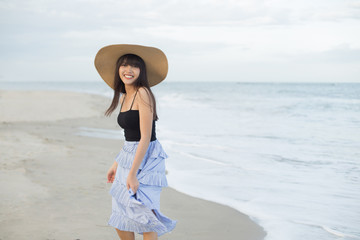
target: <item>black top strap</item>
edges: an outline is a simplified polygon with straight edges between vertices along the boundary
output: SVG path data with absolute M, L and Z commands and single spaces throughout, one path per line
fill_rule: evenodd
M 134 96 L 130 109 L 130 111 L 132 107 L 137 93 L 139 91 L 137 90 Z
M 130 109 L 130 111 L 132 107 L 137 93 L 139 91 L 137 90 L 134 96 Z M 127 93 L 124 93 L 125 95 L 121 104 L 120 111 L 121 112 L 122 107 L 125 100 L 126 94 Z
M 120 107 L 120 113 L 125 99 L 126 93 L 124 93 L 124 97 Z

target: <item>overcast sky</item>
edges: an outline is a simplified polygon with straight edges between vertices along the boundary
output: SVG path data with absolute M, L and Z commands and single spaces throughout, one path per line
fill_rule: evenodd
M 166 53 L 169 63 L 168 81 L 223 81 L 258 82 L 360 82 L 360 0 L 220 0 L 164 0 L 87 0 L 0 0 L 1 37 L 0 42 L 0 81 L 100 81 L 93 64 L 94 58 L 98 50 L 105 45 L 121 43 L 138 44 L 158 47 Z

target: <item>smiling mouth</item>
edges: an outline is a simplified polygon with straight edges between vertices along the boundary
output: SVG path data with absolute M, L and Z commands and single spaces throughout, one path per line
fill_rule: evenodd
M 134 76 L 130 75 L 124 75 L 125 78 L 130 79 L 134 78 Z

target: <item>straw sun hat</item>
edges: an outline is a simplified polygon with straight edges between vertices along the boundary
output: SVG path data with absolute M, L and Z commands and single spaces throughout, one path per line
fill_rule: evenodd
M 95 63 L 95 67 L 102 78 L 110 87 L 114 89 L 114 76 L 116 69 L 116 63 L 119 58 L 123 55 L 128 54 L 134 54 L 140 57 L 144 60 L 146 67 L 147 74 L 150 87 L 155 85 L 159 83 L 164 80 L 167 74 L 168 70 L 168 64 L 166 56 L 160 49 L 152 47 L 138 45 L 120 44 L 112 45 L 106 46 L 100 49 L 96 55 L 94 63 Z

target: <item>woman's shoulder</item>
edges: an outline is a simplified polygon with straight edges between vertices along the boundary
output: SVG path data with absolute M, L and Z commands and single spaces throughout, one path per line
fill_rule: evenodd
M 141 86 L 143 87 L 139 87 L 138 90 L 138 92 L 143 95 L 145 94 L 149 94 L 149 90 L 145 87 Z
M 150 95 L 150 93 L 148 89 L 144 87 L 139 87 L 138 92 L 138 93 L 140 96 L 143 101 L 144 99 L 144 101 L 149 103 L 151 98 Z

